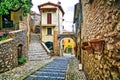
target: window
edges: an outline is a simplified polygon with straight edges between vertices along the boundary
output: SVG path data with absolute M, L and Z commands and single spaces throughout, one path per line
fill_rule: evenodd
M 47 24 L 52 24 L 52 14 L 51 13 L 47 13 Z
M 63 45 L 64 44 L 64 40 L 62 40 Z
M 47 35 L 52 35 L 52 28 L 47 28 Z
M 70 39 L 68 41 L 70 44 Z
M 64 30 L 64 25 L 63 28 Z

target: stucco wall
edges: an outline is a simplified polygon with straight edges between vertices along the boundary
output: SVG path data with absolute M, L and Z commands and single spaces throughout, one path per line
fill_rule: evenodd
M 64 38 L 62 43 L 62 39 L 61 42 L 62 44 L 63 42 L 64 48 L 65 51 L 66 47 L 70 46 L 68 45 L 72 46 L 73 50 L 75 46 L 75 43 L 73 39 L 69 38 Z M 70 42 L 67 41 L 70 40 Z
M 42 34 L 42 41 L 46 42 L 49 41 L 53 42 L 53 37 L 54 31 L 53 27 L 45 27 L 45 26 L 41 28 Z M 47 35 L 47 28 L 52 28 L 52 35 Z
M 109 2 L 105 2 L 105 0 L 93 0 L 93 2 L 91 3 L 86 3 L 86 0 L 82 0 L 83 19 L 82 34 L 82 42 L 87 41 L 89 41 L 95 38 L 96 39 L 101 39 L 105 40 L 104 51 L 100 54 L 94 52 L 89 53 L 85 50 L 82 50 L 82 60 L 83 68 L 86 74 L 87 74 L 88 80 L 120 80 L 120 5 L 120 1 L 118 0 L 118 2 L 113 4 L 114 3 Z
M 13 20 L 15 25 L 17 23 L 18 23 L 20 19 L 21 10 L 20 10 L 16 12 L 11 12 L 11 20 Z

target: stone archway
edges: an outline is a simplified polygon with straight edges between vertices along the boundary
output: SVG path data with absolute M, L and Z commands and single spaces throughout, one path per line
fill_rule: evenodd
M 63 56 L 63 53 L 62 52 L 63 52 L 63 50 L 61 46 L 61 40 L 65 38 L 70 38 L 73 39 L 74 42 L 76 46 L 76 37 L 75 37 L 75 34 L 61 34 L 58 36 L 58 49 L 60 50 L 58 51 L 60 56 Z M 76 51 L 75 52 L 76 52 Z M 75 54 L 76 54 L 76 53 Z

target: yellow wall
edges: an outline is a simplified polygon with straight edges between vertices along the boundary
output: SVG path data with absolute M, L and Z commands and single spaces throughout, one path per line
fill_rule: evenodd
M 51 26 L 52 27 L 48 26 L 50 27 L 46 26 L 48 27 L 43 26 L 41 29 L 43 30 L 41 30 L 42 32 L 42 41 L 46 42 L 49 41 L 53 42 L 53 38 L 54 28 Z M 47 35 L 47 28 L 52 28 L 52 35 Z
M 64 45 L 64 49 L 65 51 L 66 47 L 70 45 L 70 47 L 71 45 L 73 49 L 75 46 L 74 40 L 70 38 L 65 38 L 61 41 L 64 42 L 62 44 Z M 70 40 L 70 42 L 67 41 Z
M 21 10 L 20 10 L 16 12 L 11 12 L 11 21 L 12 19 L 14 23 L 18 23 L 19 21 L 19 17 L 21 13 Z

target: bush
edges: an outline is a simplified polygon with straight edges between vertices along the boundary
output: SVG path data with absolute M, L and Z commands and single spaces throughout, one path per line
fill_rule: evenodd
M 18 63 L 25 63 L 26 62 L 26 58 L 24 57 L 20 57 L 22 58 L 18 58 Z
M 2 36 L 1 38 L 0 36 L 0 41 L 6 40 L 9 39 L 8 36 Z

